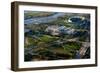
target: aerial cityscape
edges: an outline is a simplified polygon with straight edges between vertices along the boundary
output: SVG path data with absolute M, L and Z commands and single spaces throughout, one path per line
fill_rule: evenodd
M 86 59 L 90 58 L 90 49 L 91 51 L 90 42 L 90 14 L 79 13 L 75 13 L 59 12 L 53 12 L 35 11 L 24 11 L 24 61 L 36 61 L 53 60 L 63 60 L 80 59 Z

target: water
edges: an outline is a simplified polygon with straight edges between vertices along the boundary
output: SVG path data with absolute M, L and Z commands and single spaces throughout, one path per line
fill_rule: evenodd
M 56 13 L 50 16 L 44 17 L 42 17 L 32 18 L 24 20 L 24 24 L 29 24 L 27 25 L 32 24 L 34 23 L 34 24 L 47 23 L 57 20 L 58 17 L 61 17 L 65 15 L 65 13 Z

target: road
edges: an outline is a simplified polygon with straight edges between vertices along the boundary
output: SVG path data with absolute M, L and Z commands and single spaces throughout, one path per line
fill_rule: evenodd
M 82 46 L 79 51 L 80 56 L 83 57 L 85 54 L 87 50 L 90 46 L 90 43 L 88 42 L 84 42 L 82 45 Z

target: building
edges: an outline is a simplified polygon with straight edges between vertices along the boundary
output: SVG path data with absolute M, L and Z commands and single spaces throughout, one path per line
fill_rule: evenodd
M 52 35 L 56 35 L 55 36 L 63 34 L 63 35 L 67 35 L 68 34 L 69 35 L 74 33 L 75 31 L 75 29 L 67 28 L 66 26 L 62 26 L 52 25 L 53 26 L 48 26 L 45 31 Z

